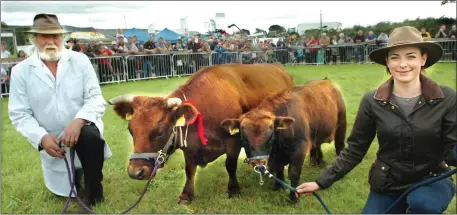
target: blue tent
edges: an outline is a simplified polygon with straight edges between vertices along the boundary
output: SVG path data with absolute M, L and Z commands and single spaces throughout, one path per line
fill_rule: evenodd
M 162 37 L 164 41 L 170 40 L 172 44 L 173 43 L 176 43 L 178 39 L 178 37 L 182 38 L 187 39 L 187 37 L 183 35 L 177 33 L 173 31 L 166 28 L 164 29 L 158 33 L 154 35 L 155 41 L 158 41 L 159 38 Z
M 141 44 L 149 40 L 149 34 L 147 32 L 134 28 L 126 30 L 123 34 L 125 38 L 130 37 L 136 35 Z

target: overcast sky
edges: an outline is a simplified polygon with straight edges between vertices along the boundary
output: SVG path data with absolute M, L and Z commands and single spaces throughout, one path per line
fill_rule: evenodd
M 319 22 L 319 10 L 322 9 L 323 22 L 341 22 L 344 27 L 375 24 L 380 21 L 402 21 L 406 19 L 433 17 L 437 18 L 443 16 L 456 17 L 456 4 L 452 3 L 441 7 L 441 1 L 407 1 L 403 2 L 393 1 L 370 1 L 338 2 L 322 1 L 318 2 L 304 1 L 281 2 L 267 1 L 255 1 L 251 2 L 239 1 L 231 2 L 227 1 L 195 2 L 187 1 L 183 2 L 169 1 L 165 2 L 129 1 L 117 1 L 113 2 L 103 1 L 96 2 L 72 1 L 34 1 L 30 2 L 18 1 L 1 1 L 1 20 L 11 25 L 32 25 L 33 16 L 38 13 L 53 13 L 57 14 L 62 25 L 70 25 L 80 27 L 109 28 L 146 28 L 153 24 L 158 31 L 166 27 L 170 29 L 180 29 L 180 19 L 187 16 L 187 21 L 189 30 L 205 32 L 205 22 L 215 18 L 215 13 L 225 13 L 225 21 L 217 23 L 230 32 L 225 26 L 233 23 L 252 32 L 258 27 L 267 30 L 270 25 L 277 24 L 290 28 L 295 27 L 300 23 L 311 22 Z

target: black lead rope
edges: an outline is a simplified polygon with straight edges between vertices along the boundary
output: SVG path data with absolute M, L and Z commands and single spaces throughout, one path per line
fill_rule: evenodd
M 148 181 L 145 186 L 142 193 L 132 206 L 119 214 L 124 214 L 128 212 L 138 205 L 141 200 L 146 193 L 147 189 L 151 182 L 153 177 L 157 171 L 157 170 L 161 168 L 162 164 L 166 162 L 168 158 L 170 151 L 175 147 L 176 135 L 176 131 L 173 127 L 173 131 L 163 149 L 158 151 L 157 153 L 133 153 L 130 159 L 135 159 L 139 158 L 149 160 L 155 158 L 154 168 L 149 177 Z M 80 198 L 76 193 L 75 188 L 76 179 L 75 174 L 75 167 L 74 163 L 75 155 L 75 150 L 72 146 L 70 150 L 71 170 L 66 157 L 64 159 L 67 169 L 69 181 L 71 187 L 69 195 L 63 209 L 62 208 L 61 214 L 65 213 L 68 207 L 70 199 L 72 194 L 75 194 L 76 198 L 84 209 L 93 214 L 96 214 L 96 212 L 92 211 Z M 59 147 L 63 147 L 62 142 L 59 142 Z M 73 178 L 70 176 L 73 175 Z
M 454 169 L 449 171 L 448 171 L 437 177 L 431 178 L 426 179 L 412 186 L 408 189 L 382 214 L 386 214 L 408 194 L 414 190 L 422 186 L 425 186 L 435 182 L 438 181 L 448 178 L 457 173 L 457 168 Z M 457 161 L 457 143 L 454 147 L 455 155 L 454 159 L 456 159 Z
M 258 165 L 254 167 L 254 171 L 258 173 L 260 173 L 266 175 L 267 177 L 272 179 L 284 186 L 286 188 L 295 193 L 297 193 L 297 192 L 296 188 L 293 187 L 283 181 L 279 179 L 269 172 L 265 166 L 263 165 Z M 331 213 L 329 209 L 325 203 L 317 193 L 313 192 L 312 194 L 317 198 L 324 209 L 328 214 L 332 214 Z
M 65 156 L 64 160 L 66 164 L 69 180 L 71 188 L 70 193 L 65 204 L 63 210 L 62 208 L 61 214 L 65 213 L 68 207 L 71 197 L 72 194 L 75 194 L 76 198 L 84 209 L 90 213 L 94 214 L 98 214 L 97 213 L 91 210 L 80 198 L 77 194 L 74 188 L 75 188 L 76 177 L 75 176 L 75 167 L 74 163 L 75 155 L 75 150 L 72 146 L 70 149 L 71 171 L 69 166 L 68 161 Z M 142 193 L 132 206 L 129 207 L 129 208 L 119 214 L 124 214 L 128 212 L 138 205 L 141 200 L 145 194 L 149 185 L 151 183 L 153 176 L 156 172 L 161 166 L 165 159 L 156 159 L 155 164 L 155 166 L 153 170 L 149 176 L 148 182 L 146 184 Z M 72 172 L 73 178 L 71 176 L 70 171 Z
M 403 193 L 388 209 L 383 212 L 383 214 L 388 214 L 390 210 L 392 210 L 394 207 L 396 205 L 408 194 L 414 190 L 420 187 L 425 186 L 438 181 L 448 178 L 457 173 L 457 168 L 454 169 L 449 171 L 437 177 L 431 178 L 426 179 L 420 182 L 419 182 L 412 186 Z M 271 178 L 282 185 L 286 188 L 296 193 L 297 193 L 297 189 L 293 187 L 284 182 L 273 175 L 268 171 L 264 165 L 258 165 L 254 167 L 254 171 L 258 173 L 264 174 L 270 178 Z M 328 214 L 332 214 L 331 213 L 324 201 L 321 198 L 317 193 L 313 192 L 312 194 L 316 197 L 324 209 Z M 455 154 L 454 157 L 457 161 L 457 143 L 454 147 Z

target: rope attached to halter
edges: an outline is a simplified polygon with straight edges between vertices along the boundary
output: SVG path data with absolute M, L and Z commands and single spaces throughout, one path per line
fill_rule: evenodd
M 65 156 L 64 160 L 66 165 L 68 176 L 71 188 L 70 193 L 65 204 L 63 210 L 62 208 L 61 214 L 64 214 L 68 208 L 72 193 L 75 194 L 76 198 L 81 206 L 88 212 L 93 214 L 97 214 L 97 213 L 91 210 L 81 199 L 77 194 L 75 190 L 76 177 L 75 176 L 75 166 L 74 162 L 75 156 L 75 150 L 72 146 L 70 149 L 71 171 L 67 160 Z M 145 194 L 153 178 L 153 177 L 164 161 L 164 159 L 156 159 L 155 161 L 154 168 L 149 177 L 148 181 L 145 186 L 142 193 L 132 206 L 131 206 L 124 211 L 119 214 L 124 214 L 130 211 L 139 204 L 139 203 Z M 71 172 L 73 174 L 70 174 L 70 170 Z M 70 176 L 73 175 L 73 177 Z
M 425 186 L 438 181 L 448 178 L 457 173 L 457 168 L 454 169 L 449 171 L 437 177 L 431 178 L 429 178 L 417 183 L 409 188 L 382 214 L 388 214 L 391 209 L 397 204 L 407 195 L 414 190 L 422 186 Z M 297 189 L 293 187 L 284 182 L 273 175 L 268 171 L 264 165 L 258 165 L 253 168 L 256 173 L 263 174 L 274 180 L 293 192 L 297 194 Z M 313 192 L 312 194 L 316 197 L 324 209 L 328 214 L 331 214 L 330 210 L 322 199 L 317 193 Z M 455 154 L 455 158 L 457 161 L 457 143 L 454 148 Z M 261 186 L 263 183 L 263 181 L 261 177 Z
M 267 177 L 272 179 L 284 186 L 286 188 L 295 193 L 297 193 L 297 192 L 296 188 L 293 187 L 283 181 L 279 179 L 269 172 L 265 166 L 263 165 L 258 165 L 254 167 L 254 171 L 258 173 L 260 173 L 266 175 Z M 332 214 L 331 213 L 324 201 L 321 198 L 317 193 L 313 192 L 312 194 L 317 198 L 324 209 L 328 214 Z

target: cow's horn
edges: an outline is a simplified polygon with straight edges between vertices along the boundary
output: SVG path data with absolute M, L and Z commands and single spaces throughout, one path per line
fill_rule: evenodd
M 109 100 L 108 102 L 110 105 L 114 105 L 120 102 L 132 102 L 135 96 L 130 94 L 126 94 L 124 95 L 120 95 L 116 97 Z
M 168 107 L 172 107 L 181 105 L 182 101 L 180 98 L 168 98 L 167 103 Z

